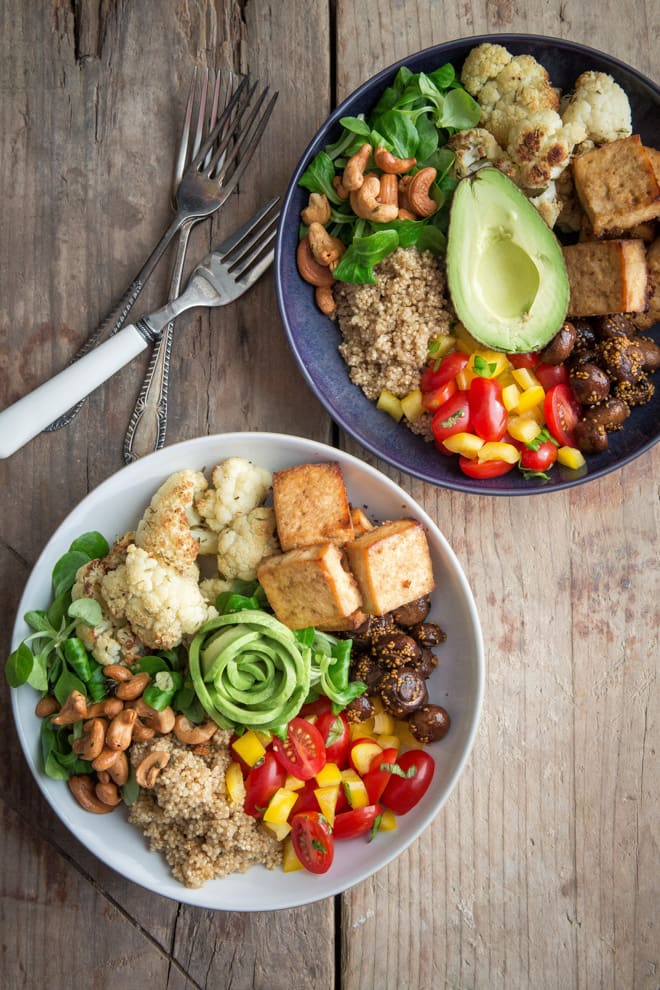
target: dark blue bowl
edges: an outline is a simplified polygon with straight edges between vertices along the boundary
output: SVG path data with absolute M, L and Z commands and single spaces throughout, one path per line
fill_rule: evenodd
M 455 457 L 448 458 L 376 407 L 349 378 L 347 368 L 337 349 L 342 337 L 335 323 L 320 313 L 314 303 L 313 288 L 300 279 L 295 261 L 300 212 L 306 204 L 308 194 L 297 182 L 311 159 L 340 133 L 340 117 L 368 113 L 402 64 L 414 71 L 429 71 L 450 61 L 459 71 L 470 48 L 487 41 L 503 45 L 514 54 L 530 53 L 548 70 L 553 84 L 569 91 L 578 75 L 586 69 L 610 73 L 628 94 L 632 110 L 633 128 L 649 146 L 660 148 L 660 88 L 627 64 L 594 49 L 563 40 L 530 35 L 506 34 L 472 37 L 428 48 L 389 66 L 361 86 L 334 111 L 309 144 L 291 180 L 282 209 L 275 260 L 276 286 L 279 308 L 291 348 L 306 381 L 336 423 L 372 453 L 410 475 L 439 486 L 477 494 L 512 495 L 556 491 L 592 480 L 619 468 L 652 447 L 660 436 L 660 387 L 649 404 L 634 409 L 623 430 L 610 434 L 608 451 L 587 457 L 587 471 L 579 476 L 556 465 L 547 482 L 536 479 L 527 480 L 516 470 L 498 478 L 476 482 L 462 474 Z

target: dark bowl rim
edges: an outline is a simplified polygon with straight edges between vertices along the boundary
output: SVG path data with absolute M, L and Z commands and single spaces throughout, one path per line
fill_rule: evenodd
M 614 473 L 653 448 L 660 439 L 660 427 L 656 436 L 648 440 L 638 448 L 622 456 L 616 463 L 604 465 L 580 476 L 553 483 L 551 489 L 541 485 L 527 488 L 508 486 L 503 481 L 496 487 L 491 488 L 474 482 L 466 476 L 464 482 L 462 478 L 440 480 L 421 468 L 413 468 L 396 455 L 386 453 L 361 432 L 358 426 L 349 428 L 343 424 L 330 400 L 320 392 L 309 370 L 300 357 L 286 309 L 280 274 L 284 251 L 283 242 L 284 221 L 297 188 L 298 180 L 322 134 L 326 133 L 344 116 L 346 107 L 374 87 L 386 84 L 398 70 L 412 59 L 422 61 L 436 52 L 448 51 L 456 47 L 467 46 L 474 47 L 482 43 L 552 45 L 576 55 L 597 58 L 634 77 L 660 100 L 660 85 L 628 63 L 597 48 L 549 35 L 503 32 L 460 37 L 412 52 L 388 65 L 366 80 L 343 99 L 316 130 L 300 156 L 282 201 L 274 258 L 275 288 L 279 311 L 294 358 L 309 388 L 337 426 L 359 443 L 373 455 L 405 474 L 440 488 L 471 494 L 490 496 L 503 496 L 548 495 L 567 490 Z

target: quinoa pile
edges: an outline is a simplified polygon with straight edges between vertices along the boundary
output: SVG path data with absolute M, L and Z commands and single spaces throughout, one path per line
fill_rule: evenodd
M 384 388 L 401 398 L 419 386 L 420 372 L 427 360 L 429 341 L 435 337 L 449 334 L 452 318 L 445 294 L 446 283 L 443 261 L 429 252 L 419 253 L 413 248 L 399 248 L 376 266 L 377 285 L 364 285 L 336 282 L 333 288 L 336 302 L 338 323 L 343 339 L 338 349 L 348 366 L 351 380 L 360 387 L 369 399 L 376 400 Z
M 231 760 L 229 749 L 230 733 L 218 730 L 205 747 L 196 753 L 189 747 L 179 743 L 174 735 L 161 736 L 147 742 L 132 744 L 130 757 L 135 766 L 152 750 L 170 752 L 169 762 L 160 772 L 153 789 L 141 789 L 137 801 L 130 807 L 129 821 L 141 829 L 149 840 L 151 849 L 163 853 L 175 878 L 189 888 L 199 888 L 209 880 L 248 870 L 251 866 L 260 863 L 271 869 L 281 865 L 282 845 L 239 806 L 231 804 L 226 796 L 225 771 Z

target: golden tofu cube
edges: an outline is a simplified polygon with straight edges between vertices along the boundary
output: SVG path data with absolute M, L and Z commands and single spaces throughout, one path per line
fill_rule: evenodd
M 429 548 L 425 530 L 421 523 L 411 519 L 400 519 L 376 526 L 346 546 L 346 552 L 362 598 L 362 608 L 369 614 L 380 615 L 430 593 L 435 585 Z
M 343 543 L 353 539 L 354 533 L 350 507 L 341 469 L 336 462 L 299 465 L 273 473 L 273 497 L 278 537 L 283 551 L 301 547 L 316 545 L 328 541 Z
M 338 544 L 328 542 L 319 545 L 298 548 L 265 559 L 259 566 L 258 577 L 277 619 L 293 630 L 312 626 L 321 629 L 353 628 L 353 616 L 361 605 L 361 597 L 356 582 L 348 568 L 345 556 Z
M 647 330 L 653 327 L 656 322 L 660 321 L 660 238 L 654 241 L 647 249 L 646 253 L 647 275 L 647 309 L 643 312 L 635 313 L 632 320 L 640 330 Z
M 612 228 L 627 230 L 640 223 L 660 217 L 660 184 L 650 157 L 639 135 L 633 135 L 601 146 L 576 158 L 571 165 L 577 194 L 595 235 L 602 235 Z
M 643 311 L 647 306 L 647 267 L 644 243 L 640 240 L 602 240 L 577 243 L 563 248 L 570 286 L 569 314 L 576 317 Z

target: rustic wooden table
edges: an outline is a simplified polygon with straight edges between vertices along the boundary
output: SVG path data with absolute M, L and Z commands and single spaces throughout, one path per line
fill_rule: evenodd
M 660 985 L 658 906 L 658 551 L 660 446 L 602 480 L 547 497 L 468 497 L 431 487 L 378 465 L 414 495 L 438 522 L 458 554 L 476 596 L 486 641 L 487 683 L 483 719 L 469 764 L 443 812 L 401 859 L 336 900 L 278 913 L 232 914 L 186 907 L 135 886 L 93 859 L 50 811 L 27 769 L 14 732 L 3 678 L 1 753 L 3 841 L 0 878 L 2 931 L 0 983 L 4 988 L 196 987 L 271 990 L 402 988 L 649 988 Z M 610 52 L 651 76 L 658 68 L 658 7 L 650 0 L 592 5 L 572 0 L 409 2 L 398 0 L 136 0 L 116 3 L 6 0 L 0 7 L 0 407 L 4 407 L 60 368 L 124 290 L 167 222 L 171 166 L 193 64 L 227 64 L 267 81 L 282 94 L 258 155 L 222 215 L 195 234 L 191 257 L 196 258 L 273 193 L 281 193 L 308 140 L 334 104 L 379 68 L 430 44 L 486 32 L 528 32 L 568 38 Z M 261 429 L 289 432 L 363 451 L 340 435 L 307 389 L 288 351 L 269 275 L 249 296 L 225 312 L 193 316 L 175 340 L 168 442 L 214 432 Z M 6 653 L 19 594 L 46 539 L 82 496 L 122 466 L 121 443 L 147 358 L 96 392 L 68 430 L 42 436 L 0 466 L 2 653 Z M 165 296 L 167 272 L 163 269 L 145 297 L 142 312 Z

